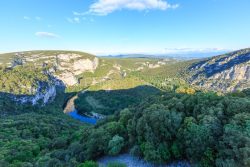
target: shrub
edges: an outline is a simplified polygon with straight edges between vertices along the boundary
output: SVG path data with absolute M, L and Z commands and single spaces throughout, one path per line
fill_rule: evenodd
M 98 163 L 93 161 L 85 161 L 85 162 L 79 165 L 78 167 L 98 167 Z

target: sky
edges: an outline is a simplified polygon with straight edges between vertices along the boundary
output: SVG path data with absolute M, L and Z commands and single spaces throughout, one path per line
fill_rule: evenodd
M 250 47 L 250 0 L 0 0 L 0 53 L 30 50 L 54 50 L 58 49 L 83 51 L 99 55 L 132 53 L 155 54 L 183 53 L 204 52 L 215 52 L 223 50 L 233 50 Z

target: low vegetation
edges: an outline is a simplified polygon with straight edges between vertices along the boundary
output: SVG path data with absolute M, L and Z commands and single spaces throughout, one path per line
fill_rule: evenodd
M 43 82 L 45 83 L 49 81 L 48 75 L 44 74 L 43 71 L 45 69 L 40 68 L 36 68 L 35 66 L 28 64 L 30 65 L 18 66 L 14 68 L 0 68 L 0 92 L 16 94 L 17 95 L 31 95 L 35 93 L 38 86 L 38 82 Z

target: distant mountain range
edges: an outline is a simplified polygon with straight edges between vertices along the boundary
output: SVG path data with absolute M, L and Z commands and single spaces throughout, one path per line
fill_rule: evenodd
M 98 57 L 105 57 L 122 58 L 157 58 L 164 59 L 164 58 L 180 60 L 186 60 L 197 59 L 206 58 L 210 57 L 227 53 L 229 51 L 224 50 L 223 51 L 209 52 L 196 52 L 178 53 L 160 54 L 126 54 L 108 55 L 102 55 Z

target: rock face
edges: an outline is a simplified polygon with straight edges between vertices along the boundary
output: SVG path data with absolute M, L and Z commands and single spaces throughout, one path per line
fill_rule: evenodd
M 32 68 L 37 68 L 42 70 L 38 72 L 43 73 L 44 77 L 49 78 L 49 80 L 43 81 L 38 79 L 33 81 L 29 85 L 24 81 L 16 86 L 24 86 L 29 93 L 17 94 L 11 91 L 7 92 L 0 90 L 0 92 L 9 96 L 15 101 L 22 103 L 30 103 L 33 105 L 40 104 L 44 105 L 53 100 L 57 93 L 58 87 L 63 88 L 66 86 L 73 86 L 78 84 L 78 76 L 85 72 L 95 72 L 95 71 L 99 64 L 99 59 L 92 55 L 85 53 L 81 52 L 61 51 L 30 51 L 32 52 L 14 53 L 4 59 L 9 61 L 8 63 L 6 60 L 4 65 L 7 65 L 8 69 L 11 70 L 18 67 L 16 66 L 26 66 L 33 65 Z
M 13 59 L 12 64 L 18 65 L 28 63 L 32 63 L 38 66 L 46 66 L 50 67 L 49 72 L 58 79 L 62 81 L 67 86 L 72 86 L 78 84 L 78 81 L 77 76 L 87 71 L 91 72 L 95 71 L 99 64 L 99 59 L 96 57 L 92 55 L 85 53 L 80 52 L 58 51 L 40 51 L 36 52 L 32 52 L 16 53 L 15 57 Z
M 205 89 L 210 90 L 225 92 L 230 92 L 244 89 L 250 87 L 250 49 L 244 49 L 227 54 L 219 56 L 214 57 L 210 59 L 202 61 L 194 65 L 189 68 L 191 76 L 189 80 L 190 83 L 198 86 Z
M 99 62 L 98 58 L 88 59 L 90 58 L 84 59 L 86 58 L 79 58 L 79 54 L 77 57 L 77 55 L 71 56 L 67 55 L 64 54 L 63 56 L 61 55 L 58 56 L 58 58 L 57 62 L 59 62 L 61 63 L 58 63 L 57 68 L 59 70 L 59 74 L 55 74 L 56 77 L 61 80 L 68 86 L 72 86 L 78 84 L 78 81 L 76 76 L 82 74 L 82 73 L 87 71 L 92 72 L 94 72 L 98 66 Z M 68 56 L 69 59 L 66 59 L 67 56 Z
M 85 72 L 94 72 L 99 64 L 99 59 L 92 55 L 85 53 L 80 52 L 58 51 L 36 51 L 34 52 L 29 52 L 19 53 L 13 54 L 13 56 L 10 60 L 9 68 L 12 69 L 17 66 L 21 66 L 25 65 L 30 64 L 34 65 L 40 69 L 40 68 L 45 70 L 41 71 L 44 75 L 48 76 L 49 80 L 45 82 L 38 80 L 32 85 L 36 85 L 36 87 L 32 86 L 29 87 L 30 93 L 28 94 L 13 94 L 10 92 L 1 92 L 11 97 L 15 101 L 22 103 L 30 103 L 33 105 L 39 104 L 44 105 L 53 100 L 56 96 L 58 88 L 65 88 L 65 86 L 72 86 L 78 84 L 78 76 Z M 25 82 L 23 85 L 25 86 Z
M 69 71 L 65 71 L 67 72 L 62 73 L 59 75 L 57 75 L 57 77 L 58 79 L 63 81 L 67 86 L 72 86 L 78 84 L 78 81 L 75 75 L 73 75 L 75 74 Z
M 42 105 L 48 104 L 49 100 L 53 101 L 56 95 L 56 89 L 54 85 L 47 87 L 43 92 L 39 90 L 37 90 L 37 93 L 33 96 L 27 96 L 19 97 L 15 97 L 14 100 L 22 103 L 31 103 L 32 105 L 36 105 L 40 100 L 42 103 Z
M 25 103 L 29 103 L 33 105 L 35 105 L 41 102 L 41 105 L 44 105 L 50 102 L 51 101 L 53 101 L 56 95 L 56 85 L 49 85 L 46 83 L 39 83 L 39 85 L 37 89 L 35 94 L 33 95 L 19 95 L 21 96 L 13 95 L 9 95 L 14 101 L 19 102 L 23 104 Z
M 34 90 L 33 90 L 34 94 L 32 95 L 9 95 L 14 101 L 22 103 L 22 104 L 29 103 L 33 105 L 35 105 L 39 104 L 43 106 L 52 101 L 53 101 L 57 94 L 57 90 L 64 90 L 65 88 L 64 84 L 59 80 L 52 76 L 49 76 L 49 78 L 50 78 L 48 82 L 43 82 L 37 81 L 37 83 L 38 87 Z M 31 89 L 35 89 L 33 88 L 32 88 Z M 48 75 L 50 75 L 49 73 Z

